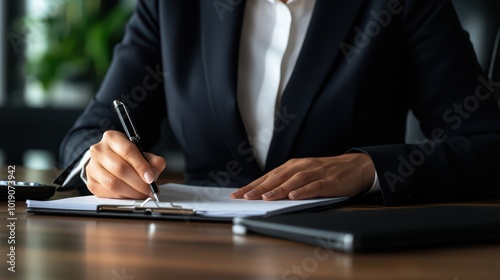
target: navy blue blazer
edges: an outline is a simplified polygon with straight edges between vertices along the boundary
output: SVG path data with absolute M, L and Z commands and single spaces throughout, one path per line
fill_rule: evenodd
M 99 141 L 104 130 L 121 128 L 111 106 L 113 99 L 120 99 L 128 105 L 139 128 L 147 150 L 157 143 L 162 128 L 162 121 L 166 118 L 186 157 L 186 183 L 230 187 L 241 187 L 291 158 L 333 156 L 348 152 L 364 151 L 373 158 L 380 181 L 382 202 L 386 204 L 400 204 L 416 202 L 492 196 L 500 194 L 500 115 L 494 96 L 494 88 L 483 76 L 467 34 L 461 27 L 450 1 L 396 0 L 347 1 L 339 0 L 317 0 L 303 47 L 276 114 L 276 121 L 265 169 L 261 171 L 254 158 L 238 109 L 236 96 L 239 43 L 245 4 L 244 0 L 162 0 L 141 0 L 129 22 L 122 42 L 115 48 L 113 62 L 99 91 L 70 131 L 61 145 L 61 159 L 68 168 L 91 145 Z M 405 119 L 410 108 L 418 118 L 429 142 L 415 144 L 405 144 Z M 58 182 L 66 177 L 64 172 Z

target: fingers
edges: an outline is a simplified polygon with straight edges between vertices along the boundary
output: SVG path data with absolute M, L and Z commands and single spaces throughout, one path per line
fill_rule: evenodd
M 134 144 L 127 139 L 122 133 L 115 131 L 107 131 L 100 142 L 90 147 L 90 152 L 91 158 L 86 167 L 87 179 L 87 185 L 90 191 L 97 196 L 104 197 L 142 199 L 150 195 L 149 183 L 155 180 L 167 165 L 163 158 L 153 154 L 146 154 L 143 156 Z
M 265 175 L 261 177 L 260 177 L 254 181 L 247 185 L 231 193 L 230 196 L 235 199 L 244 198 L 245 194 L 248 198 L 249 197 L 253 196 L 254 193 L 247 194 L 266 180 L 267 176 L 269 176 L 269 173 Z
M 332 196 L 330 197 L 338 196 L 342 196 L 339 194 L 335 194 L 334 190 L 336 185 L 335 184 L 327 185 L 325 180 L 317 180 L 294 190 L 288 193 L 288 199 L 297 200 L 308 199 L 318 197 L 325 197 Z
M 286 198 L 289 192 L 306 179 L 303 178 L 305 173 L 299 173 L 301 166 L 299 160 L 293 159 L 273 170 L 244 187 L 232 193 L 231 196 L 234 198 L 257 199 L 274 200 Z M 300 175 L 294 177 L 295 173 Z
M 260 199 L 259 195 L 260 197 L 264 193 L 271 190 L 272 188 L 268 190 L 263 184 L 267 181 L 269 184 L 269 177 L 276 184 L 280 184 L 285 181 L 283 179 L 280 183 L 278 178 L 283 175 L 276 175 L 281 170 L 287 168 L 281 166 L 276 169 L 270 172 L 259 178 L 247 185 L 241 188 L 230 194 L 232 198 L 239 199 L 237 198 L 256 199 Z
M 148 161 L 144 157 L 134 143 L 130 141 L 122 134 L 118 132 L 114 131 L 106 131 L 103 136 L 103 140 L 107 142 L 110 149 L 113 152 L 124 160 L 134 169 L 137 174 L 139 174 L 145 183 L 149 184 L 155 180 L 154 170 L 151 167 Z
M 318 170 L 313 169 L 313 170 L 304 171 L 300 171 L 294 174 L 286 181 L 272 190 L 262 195 L 264 200 L 273 200 L 286 198 L 295 199 L 302 199 L 320 196 L 326 196 L 329 194 L 325 192 L 321 178 L 321 172 Z M 270 184 L 269 187 L 270 188 L 274 185 Z
M 372 160 L 367 154 L 361 153 L 355 153 L 332 157 L 293 159 L 273 170 L 249 184 L 232 193 L 231 197 L 236 198 L 274 200 L 289 198 L 290 199 L 306 199 L 318 197 L 354 196 L 372 186 L 375 174 L 375 169 Z
M 322 180 L 324 172 L 320 168 L 314 167 L 310 167 L 310 169 L 305 169 L 306 164 L 305 162 L 295 163 L 292 162 L 284 165 L 282 169 L 276 172 L 271 172 L 262 183 L 261 183 L 248 192 L 254 194 L 250 198 L 247 192 L 243 197 L 246 199 L 278 200 L 287 198 L 292 199 L 303 199 L 322 196 L 334 195 L 334 188 L 329 189 L 330 193 L 326 192 L 328 191 L 324 186 L 324 181 Z
M 98 166 L 89 164 L 86 168 L 87 174 L 92 174 L 92 176 L 88 176 L 87 181 L 87 185 L 89 190 L 94 194 L 99 197 L 114 198 L 124 198 L 141 199 L 145 199 L 148 195 L 138 191 L 130 186 L 119 178 L 110 173 L 104 168 L 95 168 Z

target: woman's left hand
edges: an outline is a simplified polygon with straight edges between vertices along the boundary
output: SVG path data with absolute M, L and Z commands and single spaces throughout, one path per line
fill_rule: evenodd
M 352 197 L 371 188 L 374 182 L 375 174 L 375 168 L 370 156 L 364 153 L 350 153 L 332 157 L 304 158 L 292 159 L 231 194 L 231 198 L 242 198 L 254 200 L 258 199 L 271 200 L 276 200 L 288 198 L 293 200 L 306 199 L 318 197 L 332 197 L 347 196 Z

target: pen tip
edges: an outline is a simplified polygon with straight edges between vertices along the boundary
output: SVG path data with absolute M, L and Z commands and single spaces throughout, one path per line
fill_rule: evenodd
M 153 195 L 156 201 L 159 202 L 160 202 L 157 194 L 155 192 Z

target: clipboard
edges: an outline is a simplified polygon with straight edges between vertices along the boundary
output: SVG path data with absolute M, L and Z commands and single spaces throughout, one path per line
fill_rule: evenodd
M 123 218 L 167 220 L 174 220 L 213 221 L 230 221 L 230 218 L 215 218 L 207 219 L 204 217 L 196 215 L 196 209 L 186 208 L 176 205 L 171 202 L 164 202 L 171 205 L 168 207 L 156 205 L 152 206 L 147 206 L 147 202 L 151 201 L 154 202 L 150 197 L 141 203 L 135 201 L 131 204 L 124 204 L 120 205 L 114 204 L 98 204 L 95 211 L 63 209 L 37 208 L 27 208 L 27 213 L 42 214 L 52 214 L 78 216 L 89 216 Z
M 290 200 L 267 201 L 259 200 L 231 199 L 229 194 L 237 189 L 233 188 L 224 188 L 201 186 L 194 186 L 178 184 L 165 184 L 160 186 L 160 204 L 153 200 L 139 201 L 123 199 L 115 199 L 99 198 L 91 195 L 44 201 L 32 200 L 27 200 L 27 212 L 37 214 L 67 215 L 143 219 L 198 221 L 218 221 L 231 222 L 234 217 L 265 217 L 284 213 L 342 205 L 348 201 L 348 197 L 328 198 L 322 198 L 296 201 Z
M 27 208 L 26 212 L 31 214 L 54 215 L 87 217 L 110 218 L 138 219 L 145 220 L 158 220 L 181 221 L 189 222 L 190 221 L 197 222 L 201 221 L 206 222 L 231 222 L 233 218 L 227 217 L 206 217 L 197 214 L 195 209 L 181 208 L 183 209 L 168 207 L 142 207 L 134 205 L 113 205 L 101 204 L 103 205 L 98 205 L 96 211 L 94 211 L 59 209 L 41 208 Z

